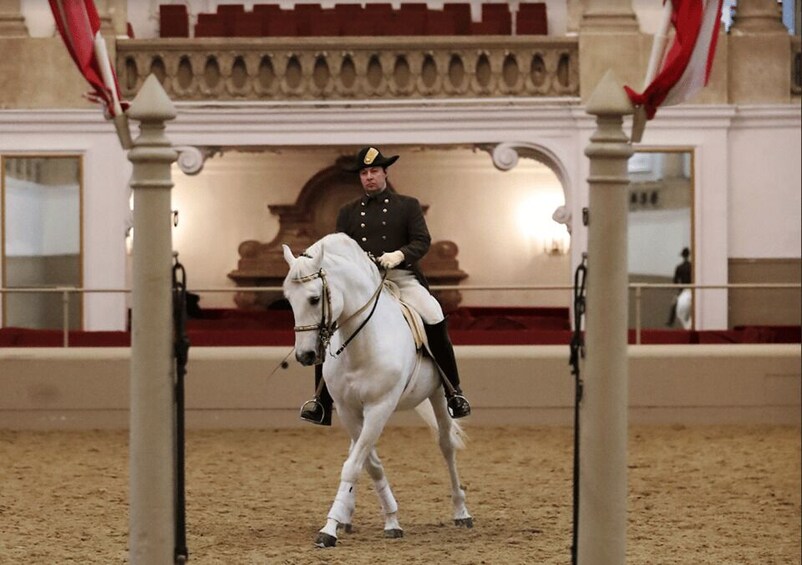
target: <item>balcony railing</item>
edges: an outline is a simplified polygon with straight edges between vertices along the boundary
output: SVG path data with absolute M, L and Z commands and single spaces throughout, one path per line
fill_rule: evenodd
M 710 291 L 745 289 L 768 291 L 794 290 L 798 292 L 802 287 L 799 283 L 736 283 L 707 285 L 697 284 L 685 285 L 669 283 L 629 283 L 628 290 L 634 293 L 634 327 L 629 328 L 634 331 L 634 344 L 642 344 L 642 333 L 645 329 L 642 323 L 644 291 L 672 290 L 676 291 L 686 288 L 691 288 L 695 294 Z M 24 294 L 62 294 L 62 329 L 63 347 L 69 347 L 70 318 L 69 314 L 70 294 L 118 294 L 131 295 L 131 289 L 88 289 L 73 287 L 41 288 L 8 288 L 0 287 L 0 299 L 3 295 Z M 570 291 L 575 294 L 575 286 L 568 285 L 432 285 L 431 290 L 487 291 L 496 293 L 520 291 L 565 292 Z M 282 287 L 263 287 L 223 287 L 190 289 L 193 293 L 216 294 L 234 294 L 243 290 L 256 292 L 273 291 L 281 291 Z
M 579 97 L 578 38 L 494 36 L 434 37 L 265 38 L 121 40 L 117 42 L 116 67 L 124 97 L 132 99 L 149 73 L 155 74 L 172 100 L 191 101 L 263 100 L 268 101 L 314 100 L 527 97 Z

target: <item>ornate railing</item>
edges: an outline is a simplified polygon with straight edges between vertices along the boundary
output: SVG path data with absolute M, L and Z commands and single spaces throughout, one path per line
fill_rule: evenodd
M 573 97 L 579 96 L 578 42 L 576 38 L 474 36 L 469 37 L 329 38 L 296 38 L 119 40 L 117 44 L 116 67 L 124 97 L 133 98 L 147 75 L 154 73 L 173 100 L 327 100 L 393 98 Z

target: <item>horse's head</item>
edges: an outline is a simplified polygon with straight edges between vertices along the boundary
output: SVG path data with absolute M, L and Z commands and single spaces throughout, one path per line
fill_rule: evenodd
M 284 257 L 290 268 L 283 284 L 284 295 L 292 307 L 295 323 L 295 342 L 296 358 L 301 364 L 306 366 L 322 362 L 323 356 L 330 339 L 336 328 L 336 322 L 342 310 L 342 293 L 332 286 L 324 266 L 324 247 L 320 241 L 305 253 L 295 258 L 287 245 L 282 245 Z

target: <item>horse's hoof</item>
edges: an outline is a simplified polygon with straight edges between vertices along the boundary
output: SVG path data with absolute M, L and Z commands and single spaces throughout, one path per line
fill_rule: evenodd
M 386 538 L 402 538 L 403 536 L 403 530 L 401 529 L 387 529 L 383 531 Z
M 457 527 L 464 527 L 468 529 L 472 528 L 473 526 L 473 521 L 472 517 L 466 517 L 468 518 L 455 519 L 454 522 Z
M 317 537 L 315 541 L 315 546 L 321 548 L 332 547 L 336 547 L 337 537 L 327 534 L 323 532 L 319 532 Z
M 354 530 L 352 524 L 348 523 L 350 524 L 339 524 L 337 525 L 337 529 L 342 531 L 346 533 L 353 533 Z

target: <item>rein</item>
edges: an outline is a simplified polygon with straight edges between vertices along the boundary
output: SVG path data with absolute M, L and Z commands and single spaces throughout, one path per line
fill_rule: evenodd
M 305 283 L 320 278 L 322 281 L 324 300 L 321 305 L 321 318 L 320 323 L 294 327 L 294 332 L 318 331 L 318 340 L 323 350 L 327 349 L 333 336 L 340 328 L 365 311 L 372 301 L 373 305 L 370 312 L 357 328 L 342 344 L 332 356 L 337 358 L 347 346 L 362 330 L 375 312 L 387 274 L 385 270 L 382 274 L 381 281 L 371 297 L 367 302 L 338 326 L 337 321 L 331 321 L 331 296 L 325 270 L 321 268 L 317 272 L 293 279 L 294 282 Z

